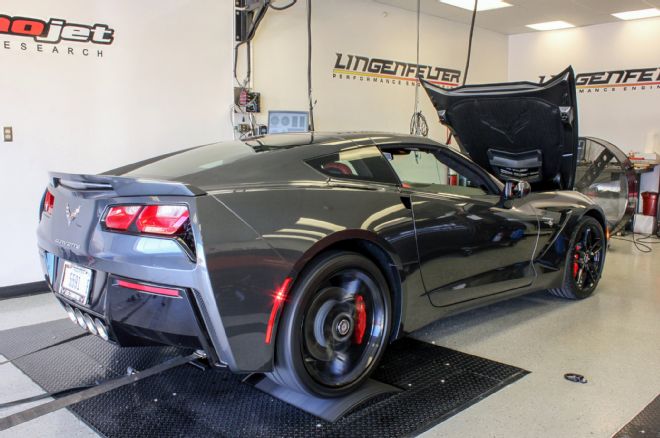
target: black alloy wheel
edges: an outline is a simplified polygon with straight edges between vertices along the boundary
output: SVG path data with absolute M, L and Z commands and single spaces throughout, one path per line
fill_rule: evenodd
M 331 252 L 320 257 L 305 271 L 292 292 L 281 319 L 277 337 L 274 380 L 295 390 L 325 397 L 339 396 L 350 392 L 366 381 L 383 354 L 390 333 L 390 296 L 387 282 L 377 266 L 363 255 L 350 252 Z
M 605 235 L 601 225 L 596 219 L 587 216 L 582 219 L 576 228 L 571 239 L 567 258 L 566 277 L 562 288 L 549 290 L 553 294 L 564 298 L 579 299 L 586 298 L 592 294 L 600 280 L 604 263 L 607 243 Z

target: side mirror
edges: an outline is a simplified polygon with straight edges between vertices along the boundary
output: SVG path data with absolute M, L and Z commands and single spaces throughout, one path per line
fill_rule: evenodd
M 518 198 L 522 198 L 528 195 L 531 191 L 531 185 L 527 181 L 519 180 L 507 180 L 505 183 L 504 189 L 502 193 L 502 201 L 510 200 Z

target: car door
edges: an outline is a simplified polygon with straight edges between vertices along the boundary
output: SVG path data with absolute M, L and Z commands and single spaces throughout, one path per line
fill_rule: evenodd
M 504 206 L 500 201 L 499 187 L 493 178 L 468 160 L 446 148 L 398 145 L 381 148 L 384 154 L 401 180 L 402 193 L 410 196 L 417 240 L 418 254 L 423 283 L 432 305 L 441 307 L 530 285 L 536 276 L 531 261 L 537 242 L 539 229 L 537 216 L 532 208 L 526 208 L 523 202 Z

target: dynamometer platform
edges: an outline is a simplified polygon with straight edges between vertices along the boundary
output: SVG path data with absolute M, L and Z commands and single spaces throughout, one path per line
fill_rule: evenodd
M 372 380 L 398 389 L 374 397 L 354 408 L 332 423 L 295 407 L 244 382 L 246 376 L 236 375 L 224 369 L 207 369 L 186 364 L 69 406 L 69 410 L 102 436 L 113 437 L 212 436 L 243 437 L 265 437 L 276 436 L 299 437 L 354 436 L 382 438 L 408 436 L 423 432 L 493 393 L 525 376 L 528 372 L 519 368 L 406 337 L 390 345 Z M 73 338 L 85 333 L 67 319 L 12 329 L 0 332 L 0 353 L 49 393 L 94 384 L 123 376 L 130 372 L 143 370 L 178 356 L 187 355 L 191 351 L 167 347 L 120 348 L 91 335 Z

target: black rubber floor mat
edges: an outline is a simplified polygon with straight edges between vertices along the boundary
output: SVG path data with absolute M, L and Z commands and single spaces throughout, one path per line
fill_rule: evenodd
M 259 391 L 241 381 L 242 377 L 225 370 L 201 370 L 189 364 L 71 406 L 70 410 L 99 433 L 108 437 L 215 436 L 239 437 L 280 436 L 285 437 L 334 436 L 389 437 L 410 436 L 428 429 L 527 374 L 525 370 L 405 337 L 390 346 L 379 367 L 373 375 L 374 379 L 402 388 L 403 392 L 381 396 L 367 402 L 334 423 L 328 423 Z M 127 368 L 144 369 L 178 355 L 190 352 L 173 348 L 120 348 L 89 335 L 18 359 L 13 363 L 45 390 L 51 392 L 120 376 L 127 372 Z M 73 324 L 56 321 L 0 332 L 0 353 L 6 357 L 19 356 L 13 350 L 20 347 L 21 354 L 37 350 L 62 332 L 71 330 Z
M 44 323 L 11 329 L 0 332 L 0 354 L 4 355 L 6 359 L 11 360 L 23 355 L 58 343 L 69 338 L 86 333 L 78 325 L 74 324 L 68 319 L 63 319 Z
M 642 411 L 617 433 L 612 438 L 636 438 L 640 437 L 647 438 L 660 438 L 660 394 L 649 404 Z

